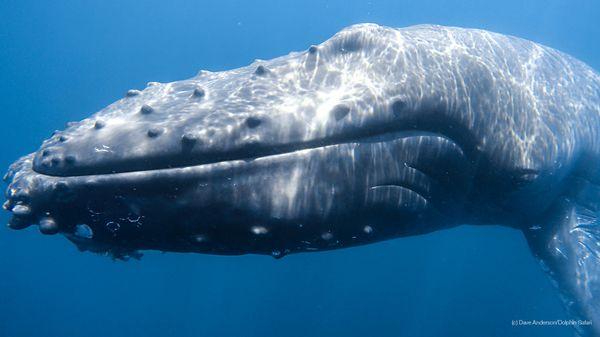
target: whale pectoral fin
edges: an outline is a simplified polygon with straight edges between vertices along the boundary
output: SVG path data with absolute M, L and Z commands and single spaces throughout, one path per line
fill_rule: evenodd
M 600 335 L 600 209 L 588 203 L 564 199 L 555 204 L 540 222 L 531 224 L 524 231 L 531 249 L 545 271 L 559 290 L 563 301 L 569 314 L 575 318 L 584 321 L 591 321 L 592 325 L 579 324 L 575 326 L 580 335 Z

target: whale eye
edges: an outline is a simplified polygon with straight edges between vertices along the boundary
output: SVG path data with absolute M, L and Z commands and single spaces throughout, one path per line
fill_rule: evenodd
M 516 186 L 521 187 L 533 183 L 539 177 L 540 173 L 538 170 L 529 168 L 518 168 L 520 169 L 516 169 L 513 177 L 513 181 Z

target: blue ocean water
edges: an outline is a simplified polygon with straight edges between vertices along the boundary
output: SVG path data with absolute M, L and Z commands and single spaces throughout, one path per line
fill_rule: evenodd
M 19 232 L 0 228 L 0 337 L 30 336 L 143 337 L 233 336 L 299 336 L 571 336 L 568 327 L 513 327 L 510 320 L 567 319 L 556 292 L 533 258 L 521 233 L 510 228 L 464 226 L 450 230 L 345 250 L 289 256 L 279 261 L 265 256 L 230 257 L 148 252 L 141 261 L 115 262 L 106 257 L 80 252 L 63 238 L 41 236 L 35 228 Z M 0 1 L 0 131 L 0 167 L 5 168 L 21 155 L 34 151 L 53 129 L 62 129 L 67 121 L 79 120 L 121 97 L 127 89 L 144 87 L 147 81 L 172 81 L 194 76 L 199 69 L 222 70 L 246 65 L 256 58 L 268 59 L 321 42 L 345 26 L 365 21 L 398 27 L 426 23 L 482 28 L 526 38 L 563 50 L 600 70 L 599 22 L 600 4 L 596 1 L 484 1 L 446 0 L 398 1 L 206 1 L 51 1 Z M 7 222 L 7 213 L 0 214 L 0 222 Z

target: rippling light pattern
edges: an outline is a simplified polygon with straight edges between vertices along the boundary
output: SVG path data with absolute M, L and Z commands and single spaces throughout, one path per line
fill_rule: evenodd
M 44 234 L 63 233 L 81 249 L 110 254 L 116 258 L 138 257 L 138 250 L 151 249 L 222 254 L 260 253 L 280 257 L 292 253 L 348 247 L 403 236 L 421 234 L 462 224 L 502 224 L 524 229 L 534 252 L 561 288 L 570 309 L 586 317 L 599 318 L 599 282 L 598 177 L 600 84 L 598 74 L 581 62 L 558 51 L 525 40 L 480 30 L 425 25 L 395 29 L 368 23 L 346 28 L 322 44 L 272 60 L 255 62 L 247 67 L 221 72 L 202 71 L 191 79 L 167 83 L 150 82 L 144 90 L 129 90 L 123 99 L 51 136 L 36 153 L 23 157 L 12 165 L 5 179 L 9 184 L 5 209 L 13 212 L 10 227 L 20 229 L 36 223 Z

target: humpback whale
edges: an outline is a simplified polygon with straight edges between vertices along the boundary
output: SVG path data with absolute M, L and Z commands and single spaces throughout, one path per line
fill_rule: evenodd
M 222 254 L 268 254 L 278 258 L 292 253 L 338 249 L 406 236 L 419 235 L 464 224 L 510 226 L 523 232 L 534 255 L 560 291 L 569 314 L 596 324 L 577 326 L 579 334 L 600 334 L 600 77 L 592 68 L 566 54 L 526 40 L 481 30 L 425 25 L 397 29 L 364 23 L 345 28 L 321 44 L 271 60 L 258 60 L 247 67 L 219 72 L 202 71 L 190 79 L 168 83 L 151 82 L 144 90 L 129 90 L 124 97 L 95 114 L 54 133 L 37 151 L 12 163 L 4 179 L 8 184 L 4 208 L 12 213 L 8 227 L 19 230 L 35 224 L 43 234 L 62 234 L 81 250 L 107 254 L 120 260 L 139 256 L 140 250 L 152 250 Z

